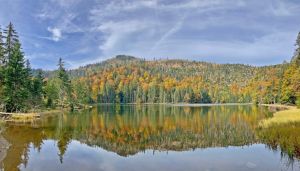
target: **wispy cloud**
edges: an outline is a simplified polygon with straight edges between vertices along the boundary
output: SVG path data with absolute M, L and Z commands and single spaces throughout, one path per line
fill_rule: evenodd
M 300 4 L 297 5 L 288 1 L 279 0 L 275 0 L 270 7 L 269 10 L 270 13 L 276 16 L 291 16 L 295 14 L 295 13 L 299 13 L 300 8 Z
M 62 36 L 61 30 L 59 28 L 55 28 L 54 26 L 54 28 L 48 27 L 47 29 L 52 35 L 51 40 L 52 38 L 52 40 L 57 42 L 57 41 L 61 40 Z
M 239 1 L 207 0 L 199 1 L 195 0 L 171 1 L 115 1 L 113 0 L 106 3 L 101 2 L 90 10 L 90 14 L 89 18 L 94 32 L 99 30 L 102 37 L 102 40 L 99 45 L 102 55 L 113 55 L 119 52 L 136 54 L 133 48 L 139 48 L 139 50 L 143 49 L 144 55 L 157 54 L 153 52 L 166 41 L 171 38 L 173 34 L 182 29 L 184 32 L 190 24 L 182 25 L 190 12 L 194 16 L 201 13 L 204 14 L 207 12 L 214 12 L 217 10 L 223 10 L 235 8 L 245 4 L 237 3 Z M 145 45 L 145 47 L 141 47 L 140 45 Z
M 180 18 L 178 22 L 165 33 L 154 45 L 153 47 L 152 47 L 150 52 L 152 52 L 165 41 L 169 37 L 173 34 L 177 32 L 182 26 L 184 22 L 184 20 L 186 17 L 186 15 L 184 15 L 184 16 Z

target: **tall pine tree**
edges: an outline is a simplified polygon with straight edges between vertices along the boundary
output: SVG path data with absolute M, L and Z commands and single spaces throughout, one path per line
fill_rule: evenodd
M 4 31 L 6 42 L 4 43 L 5 53 L 3 60 L 2 58 L 2 63 L 5 65 L 8 61 L 11 55 L 13 50 L 14 50 L 14 46 L 18 43 L 19 43 L 18 36 L 16 30 L 14 28 L 13 24 L 10 22 L 6 29 Z
M 29 93 L 29 86 L 30 82 L 29 73 L 30 68 L 29 65 L 26 69 L 25 63 L 25 59 L 23 54 L 21 51 L 21 45 L 18 39 L 17 31 L 16 32 L 12 23 L 10 23 L 4 31 L 5 37 L 3 38 L 7 41 L 3 44 L 4 54 L 1 59 L 1 63 L 3 67 L 3 98 L 3 103 L 5 108 L 7 112 L 26 111 L 29 104 L 25 102 L 28 101 Z
M 16 43 L 12 49 L 11 53 L 10 51 L 9 59 L 5 68 L 4 77 L 4 102 L 6 110 L 6 111 L 11 112 L 22 111 L 26 110 L 26 103 L 25 103 L 28 97 L 28 93 L 27 76 L 24 57 L 23 53 L 21 51 L 21 47 L 20 43 Z
M 299 31 L 298 36 L 296 42 L 296 48 L 294 56 L 292 60 L 292 62 L 296 63 L 297 66 L 300 67 L 300 33 Z
M 3 93 L 2 89 L 3 89 L 4 71 L 4 67 L 3 63 L 5 51 L 4 48 L 4 41 L 3 43 L 4 36 L 3 38 L 1 27 L 0 28 L 0 97 L 4 96 L 3 95 L 2 93 Z M 1 97 L 0 102 L 0 110 L 1 110 L 3 106 L 2 103 L 3 105 L 3 100 Z
M 0 29 L 0 67 L 2 67 L 4 63 L 4 58 L 5 52 L 4 45 L 5 45 L 3 40 L 4 38 L 3 34 L 2 33 L 1 26 Z
M 62 59 L 63 58 L 59 58 L 58 69 L 58 76 L 60 83 L 59 101 L 59 105 L 61 106 L 65 106 L 68 102 L 72 109 L 73 104 L 72 102 L 73 100 L 72 95 L 72 91 L 71 82 L 65 68 L 64 67 L 64 63 Z

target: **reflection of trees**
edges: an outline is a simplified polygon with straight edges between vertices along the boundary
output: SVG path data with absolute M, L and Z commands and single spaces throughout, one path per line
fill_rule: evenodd
M 20 127 L 13 126 L 6 129 L 6 131 L 2 134 L 5 138 L 11 145 L 8 150 L 5 159 L 3 160 L 4 166 L 3 165 L 4 170 L 15 171 L 20 170 L 16 167 L 18 166 L 22 163 L 25 167 L 27 165 L 28 157 L 28 152 L 30 145 L 32 145 L 39 150 L 42 144 L 42 139 L 45 137 L 42 131 L 35 129 L 24 127 L 23 126 L 20 130 Z
M 67 149 L 68 145 L 71 140 L 71 137 L 67 135 L 69 134 L 65 133 L 60 137 L 60 138 L 57 143 L 57 146 L 59 150 L 59 155 L 58 153 L 60 160 L 60 162 L 63 163 L 63 157 Z
M 29 147 L 31 146 L 39 150 L 44 140 L 51 139 L 57 140 L 57 145 L 59 152 L 58 157 L 63 163 L 63 157 L 67 150 L 69 142 L 74 139 L 92 146 L 99 146 L 107 150 L 115 152 L 123 156 L 132 155 L 136 153 L 147 149 L 160 150 L 174 150 L 178 151 L 199 148 L 221 146 L 250 144 L 256 142 L 255 134 L 256 124 L 258 120 L 264 118 L 266 113 L 266 109 L 249 106 L 236 106 L 200 107 L 202 108 L 188 107 L 144 106 L 101 106 L 96 109 L 80 113 L 62 114 L 42 120 L 38 128 L 33 128 L 26 126 L 11 126 L 5 131 L 4 136 L 12 145 L 5 160 L 5 170 L 18 170 L 17 167 L 22 163 L 26 165 Z
M 80 141 L 90 145 L 96 145 L 124 156 L 148 149 L 163 150 L 184 150 L 209 147 L 235 145 L 242 145 L 255 142 L 255 135 L 253 130 L 255 129 L 257 120 L 265 116 L 257 113 L 266 113 L 263 109 L 249 106 L 220 106 L 211 108 L 207 107 L 196 108 L 190 107 L 169 107 L 161 106 L 155 107 L 113 106 L 101 106 L 96 110 L 92 111 L 87 114 L 79 114 L 65 115 L 60 118 L 64 124 L 63 129 L 57 131 L 60 136 L 63 132 L 67 131 L 69 136 Z M 73 129 L 67 130 L 69 128 Z
M 260 129 L 258 131 L 258 135 L 263 142 L 268 145 L 271 149 L 276 150 L 281 149 L 283 153 L 281 154 L 283 155 L 287 155 L 292 161 L 294 156 L 295 157 L 299 159 L 300 159 L 300 123 L 288 123 L 290 124 L 286 124 L 274 125 L 268 128 Z
M 4 126 L 2 122 L 0 120 L 0 168 L 4 167 L 3 166 L 3 159 L 5 158 L 7 151 L 8 146 L 9 148 L 9 143 L 7 141 L 1 134 L 1 132 L 5 131 L 4 130 Z

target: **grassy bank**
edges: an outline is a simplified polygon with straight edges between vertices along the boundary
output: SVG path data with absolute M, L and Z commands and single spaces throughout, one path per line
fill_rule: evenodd
M 275 125 L 281 124 L 285 124 L 289 123 L 300 122 L 300 109 L 298 109 L 295 107 L 287 107 L 287 110 L 279 111 L 275 113 L 274 114 L 272 118 L 265 119 L 260 122 L 259 125 L 260 127 L 265 128 L 270 127 L 272 125 L 277 124 Z
M 49 110 L 37 112 L 25 113 L 0 113 L 3 116 L 1 120 L 0 118 L 0 125 L 1 127 L 1 122 L 17 122 L 15 123 L 23 122 L 21 123 L 25 122 L 26 123 L 33 122 L 43 117 L 44 117 L 58 113 L 60 113 L 64 111 L 62 110 L 57 109 L 55 110 Z
M 292 159 L 295 157 L 299 159 L 300 157 L 300 109 L 297 109 L 297 107 L 277 104 L 265 104 L 264 106 L 269 106 L 270 110 L 275 112 L 272 118 L 268 118 L 261 121 L 260 120 L 259 127 L 257 130 L 257 134 L 259 138 L 262 142 L 266 144 L 272 149 L 276 150 L 280 149 L 283 151 L 282 155 L 288 155 Z

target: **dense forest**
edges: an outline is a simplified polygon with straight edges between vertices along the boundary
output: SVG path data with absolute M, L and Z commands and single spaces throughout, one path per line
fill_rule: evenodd
M 64 61 L 60 58 L 58 64 L 58 69 L 54 71 L 31 70 L 29 60 L 25 60 L 18 37 L 13 25 L 10 23 L 3 32 L 0 32 L 0 110 L 9 112 L 34 110 L 46 108 L 67 107 L 73 108 L 82 106 L 83 104 L 96 103 L 271 103 L 294 104 L 300 105 L 300 32 L 297 38 L 295 54 L 291 61 L 281 64 L 276 65 L 259 67 L 240 64 L 220 64 L 183 60 L 147 60 L 130 56 L 120 55 L 100 63 L 88 65 L 77 69 L 67 71 L 64 66 Z

